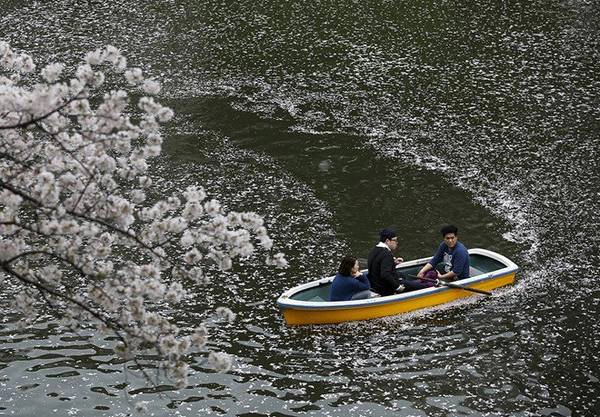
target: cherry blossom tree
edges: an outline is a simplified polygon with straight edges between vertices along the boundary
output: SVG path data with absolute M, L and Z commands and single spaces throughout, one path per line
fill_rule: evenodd
M 209 199 L 201 187 L 194 185 L 161 199 L 147 197 L 159 194 L 148 172 L 149 162 L 161 153 L 162 136 L 159 125 L 173 118 L 173 111 L 151 98 L 160 92 L 160 82 L 144 77 L 141 69 L 128 67 L 127 60 L 118 49 L 110 46 L 88 53 L 70 77 L 65 76 L 66 65 L 51 62 L 38 72 L 30 55 L 14 51 L 6 42 L 0 42 L 0 285 L 15 289 L 14 306 L 26 326 L 42 308 L 69 322 L 75 328 L 92 325 L 104 332 L 112 332 L 119 340 L 115 350 L 123 358 L 134 360 L 139 349 L 151 346 L 161 357 L 160 367 L 178 387 L 186 387 L 189 367 L 185 359 L 188 352 L 204 346 L 209 335 L 205 325 L 185 334 L 161 313 L 167 304 L 176 306 L 186 295 L 186 282 L 206 283 L 208 264 L 228 271 L 235 259 L 247 257 L 257 251 L 265 252 L 268 263 L 280 267 L 287 266 L 282 253 L 270 255 L 273 244 L 260 216 L 251 212 L 225 212 L 217 201 Z M 211 352 L 207 360 L 220 370 L 230 369 L 230 358 L 222 352 Z M 216 313 L 233 320 L 234 313 L 221 306 Z

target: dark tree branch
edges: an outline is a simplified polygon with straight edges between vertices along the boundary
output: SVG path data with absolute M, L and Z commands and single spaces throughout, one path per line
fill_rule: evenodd
M 98 312 L 84 303 L 76 299 L 51 288 L 39 282 L 33 281 L 24 276 L 11 268 L 8 262 L 4 261 L 0 263 L 0 268 L 18 280 L 34 288 L 39 291 L 44 299 L 48 302 L 46 294 L 49 294 L 73 304 L 77 306 L 108 327 L 124 346 L 129 347 L 127 340 L 122 336 L 121 332 L 137 337 L 139 336 L 132 333 L 120 324 L 104 317 Z M 153 384 L 154 382 L 137 358 L 134 355 L 131 359 L 135 364 L 144 377 L 147 382 Z M 156 349 L 161 352 L 160 347 L 156 345 Z
M 134 241 L 147 250 L 153 253 L 153 248 L 140 240 L 138 236 L 133 233 L 113 225 L 102 219 L 87 216 L 72 210 L 67 210 L 66 213 L 74 217 L 104 226 L 106 228 L 117 233 Z M 40 208 L 46 208 L 52 210 L 56 207 L 47 207 L 40 201 L 31 196 L 26 192 L 9 184 L 6 183 L 0 179 L 0 188 L 4 188 L 8 190 L 39 207 Z
M 77 95 L 72 98 L 67 100 L 65 103 L 43 115 L 31 119 L 27 121 L 20 121 L 14 125 L 10 125 L 0 126 L 0 130 L 7 130 L 14 129 L 25 128 L 33 124 L 36 124 L 41 121 L 47 118 L 53 114 L 68 106 L 70 104 L 75 101 L 83 99 L 85 97 L 78 97 L 82 92 L 81 90 Z M 20 119 L 22 120 L 22 114 Z
M 59 291 L 45 285 L 39 282 L 33 281 L 14 270 L 7 261 L 2 261 L 0 264 L 0 268 L 10 275 L 22 282 L 38 290 L 64 300 L 79 307 L 104 324 L 115 333 L 121 342 L 127 345 L 127 342 L 120 332 L 123 331 L 127 332 L 122 326 L 104 317 L 98 312 L 84 303 Z
M 73 151 L 71 151 L 65 147 L 63 143 L 57 138 L 57 134 L 46 130 L 44 126 L 40 123 L 35 123 L 38 129 L 50 136 L 59 147 L 68 155 L 75 161 L 76 161 L 89 177 L 93 177 L 93 174 L 89 171 L 88 167 L 75 156 Z

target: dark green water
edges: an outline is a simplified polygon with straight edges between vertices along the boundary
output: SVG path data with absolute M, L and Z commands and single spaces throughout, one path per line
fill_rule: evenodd
M 211 287 L 194 289 L 199 296 L 173 315 L 185 326 L 209 318 L 214 307 L 228 304 L 239 316 L 233 325 L 214 327 L 211 347 L 234 354 L 236 367 L 229 374 L 216 374 L 203 367 L 201 354 L 191 359 L 195 371 L 188 388 L 178 391 L 164 385 L 165 395 L 139 390 L 140 382 L 121 373 L 123 366 L 110 355 L 111 342 L 89 334 L 73 336 L 48 319 L 40 319 L 35 328 L 17 332 L 8 310 L 0 327 L 0 415 L 62 415 L 109 416 L 130 414 L 128 401 L 151 400 L 154 415 L 195 415 L 384 416 L 595 416 L 600 414 L 599 293 L 596 270 L 600 260 L 600 165 L 600 7 L 594 1 L 466 2 L 420 1 L 211 2 L 207 1 L 121 2 L 20 2 L 0 0 L 0 38 L 45 60 L 76 61 L 86 51 L 110 42 L 123 50 L 131 61 L 167 82 L 161 98 L 179 114 L 167 128 L 166 152 L 155 168 L 162 187 L 179 188 L 198 182 L 232 209 L 256 210 L 265 217 L 276 246 L 286 253 L 291 266 L 286 272 L 273 271 L 249 259 L 231 274 L 215 277 Z M 400 233 L 400 255 L 406 258 L 428 256 L 438 243 L 437 229 L 443 222 L 457 223 L 463 243 L 501 252 L 522 266 L 518 284 L 486 300 L 475 298 L 444 307 L 375 321 L 331 326 L 291 328 L 284 325 L 274 300 L 287 288 L 330 273 L 345 252 L 365 258 L 381 226 L 394 225 Z M 0 293 L 2 309 L 7 310 L 10 291 Z

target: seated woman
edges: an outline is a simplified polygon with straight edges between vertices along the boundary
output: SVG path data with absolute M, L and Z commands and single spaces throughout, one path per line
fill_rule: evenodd
M 330 301 L 344 301 L 369 298 L 371 295 L 369 279 L 359 271 L 359 263 L 355 257 L 351 256 L 345 256 L 341 262 L 337 273 L 331 285 L 329 296 Z

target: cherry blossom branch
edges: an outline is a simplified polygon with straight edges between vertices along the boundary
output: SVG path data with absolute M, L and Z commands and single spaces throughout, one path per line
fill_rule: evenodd
M 161 84 L 145 77 L 140 68 L 130 68 L 118 49 L 110 46 L 88 53 L 70 80 L 57 84 L 65 67 L 62 63 L 50 63 L 38 73 L 40 82 L 24 83 L 20 75 L 35 71 L 33 60 L 27 55 L 14 52 L 6 42 L 0 41 L 0 71 L 5 68 L 9 74 L 0 101 L 0 214 L 0 274 L 5 272 L 26 290 L 22 297 L 17 296 L 15 303 L 28 313 L 35 303 L 29 293 L 38 290 L 46 303 L 76 306 L 70 318 L 91 319 L 92 326 L 116 332 L 120 357 L 130 353 L 149 383 L 153 382 L 134 354 L 148 342 L 163 360 L 158 365 L 180 388 L 187 384 L 188 369 L 184 356 L 192 346 L 204 346 L 208 336 L 207 328 L 201 324 L 191 335 L 181 337 L 179 328 L 159 309 L 151 312 L 147 307 L 163 301 L 173 305 L 182 301 L 187 293 L 177 277 L 201 279 L 203 264 L 214 261 L 224 270 L 230 268 L 232 258 L 250 255 L 256 249 L 249 240 L 253 235 L 268 252 L 272 245 L 260 216 L 254 213 L 224 213 L 217 201 L 205 201 L 206 195 L 202 187 L 190 186 L 182 193 L 184 200 L 177 196 L 142 206 L 152 182 L 147 176 L 149 158 L 160 156 L 162 140 L 158 127 L 173 118 L 173 111 L 147 96 L 138 97 L 136 108 L 132 110 L 128 92 L 119 87 L 125 81 L 132 88 L 141 89 L 144 94 L 157 95 Z M 96 107 L 89 104 L 89 96 L 103 93 L 104 73 L 97 68 L 106 65 L 116 74 L 123 74 L 124 80 L 116 81 L 107 95 L 99 96 Z M 227 370 L 231 362 L 216 353 L 211 361 L 217 369 Z M 283 254 L 276 254 L 266 262 L 285 266 Z M 230 232 L 239 228 L 247 230 L 232 240 Z M 88 283 L 86 293 L 78 286 L 83 281 Z M 129 251 L 136 250 L 143 256 L 128 256 Z M 130 121 L 129 110 L 140 118 Z
M 16 226 L 18 229 L 14 232 L 16 233 L 20 231 L 19 229 L 22 229 L 23 229 L 32 233 L 41 235 L 47 237 L 48 235 L 43 233 L 38 229 L 34 229 L 34 228 L 28 225 L 24 224 L 14 221 L 2 221 L 1 220 L 0 225 L 9 226 Z
M 58 111 L 66 107 L 73 102 L 85 98 L 76 96 L 68 100 L 57 108 L 53 109 L 46 113 L 40 116 L 31 119 L 25 122 L 20 122 L 14 125 L 10 125 L 0 126 L 0 130 L 12 130 L 17 129 L 26 128 L 32 124 L 34 124 L 46 119 Z M 82 93 L 80 91 L 78 94 Z
M 87 183 L 82 191 L 81 191 L 77 200 L 73 207 L 73 211 L 76 211 L 78 206 L 86 192 L 87 192 L 88 187 L 92 184 L 93 180 L 93 177 L 89 175 Z
M 41 131 L 46 134 L 50 136 L 57 145 L 68 155 L 75 161 L 77 162 L 82 169 L 89 177 L 93 177 L 93 174 L 89 170 L 87 166 L 75 156 L 73 152 L 67 149 L 61 141 L 57 138 L 57 134 L 49 131 L 45 129 L 41 122 L 36 122 L 35 125 Z
M 82 302 L 76 299 L 44 285 L 38 282 L 29 279 L 19 273 L 12 268 L 11 268 L 9 263 L 5 261 L 0 261 L 0 268 L 10 275 L 22 282 L 30 286 L 35 288 L 39 291 L 44 292 L 66 301 L 79 307 L 101 322 L 113 331 L 122 343 L 127 344 L 127 342 L 119 332 L 125 330 L 119 324 L 105 318 L 99 313 Z
M 29 202 L 34 204 L 39 207 L 43 207 L 46 208 L 41 202 L 31 196 L 26 192 L 15 187 L 10 184 L 5 182 L 0 177 L 0 188 L 3 188 L 10 191 L 14 194 L 18 195 Z
M 93 223 L 104 226 L 106 228 L 134 241 L 145 249 L 164 260 L 167 260 L 159 254 L 155 253 L 153 248 L 141 240 L 136 234 L 117 227 L 99 218 L 91 217 L 71 210 L 67 210 L 64 212 L 76 218 L 78 218 Z M 0 178 L 0 187 L 8 190 L 41 208 L 55 209 L 55 207 L 47 207 L 40 201 L 32 197 L 24 191 L 5 183 Z
M 49 294 L 66 301 L 77 306 L 105 325 L 118 339 L 125 347 L 130 345 L 120 332 L 137 336 L 135 333 L 130 333 L 130 331 L 118 323 L 104 317 L 98 312 L 84 303 L 74 298 L 46 286 L 41 283 L 33 281 L 20 274 L 9 266 L 7 262 L 0 262 L 0 268 L 10 275 L 22 282 L 38 290 L 44 299 L 48 301 L 45 294 Z M 132 360 L 147 382 L 153 384 L 155 383 L 146 371 L 140 361 L 135 356 L 128 358 Z

